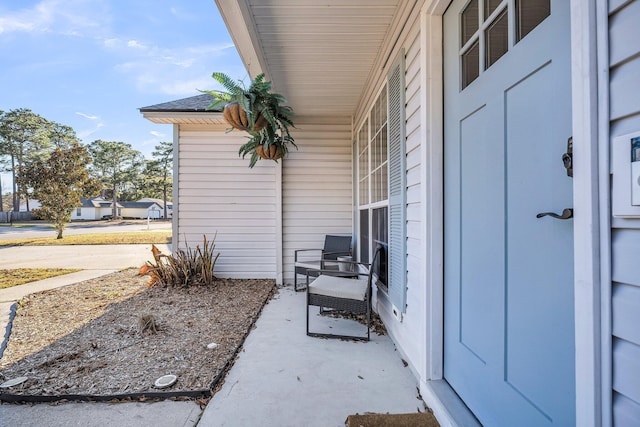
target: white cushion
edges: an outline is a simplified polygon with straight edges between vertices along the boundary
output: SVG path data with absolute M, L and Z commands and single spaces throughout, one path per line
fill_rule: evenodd
M 364 301 L 367 293 L 368 281 L 367 279 L 355 279 L 325 275 L 321 275 L 309 285 L 308 292 L 314 294 L 348 299 Z

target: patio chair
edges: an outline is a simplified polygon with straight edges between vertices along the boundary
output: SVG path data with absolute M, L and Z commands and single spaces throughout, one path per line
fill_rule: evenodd
M 339 265 L 337 261 L 338 257 L 347 256 L 352 256 L 351 247 L 352 236 L 344 235 L 326 235 L 323 249 L 299 249 L 294 251 L 294 291 L 302 290 L 305 288 L 299 288 L 297 283 L 298 275 L 307 275 L 307 270 L 311 269 L 315 271 L 320 270 L 338 270 Z
M 372 283 L 375 277 L 379 281 L 380 261 L 386 254 L 382 245 L 378 245 L 374 253 L 372 264 L 351 262 L 355 268 L 354 273 L 343 272 L 332 270 L 319 271 L 318 277 L 307 286 L 306 323 L 306 335 L 316 337 L 350 339 L 370 341 Z M 322 314 L 328 309 L 356 314 L 366 314 L 366 336 L 355 336 L 313 332 L 309 331 L 309 306 L 318 306 Z M 368 266 L 368 272 L 360 272 L 359 266 Z

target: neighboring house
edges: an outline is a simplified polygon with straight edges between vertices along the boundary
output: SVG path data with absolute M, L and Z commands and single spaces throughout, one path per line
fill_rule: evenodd
M 150 218 L 151 219 L 160 219 L 163 215 L 161 206 L 154 202 L 145 202 L 141 201 L 135 202 L 128 202 L 122 201 L 118 203 L 122 206 L 121 215 L 123 218 L 144 219 Z
M 41 207 L 41 203 L 38 200 L 34 199 L 29 199 L 29 207 L 28 205 L 29 211 L 31 211 Z M 27 205 L 26 201 L 22 201 L 20 202 L 19 211 L 22 212 L 27 212 Z
M 157 204 L 160 208 L 161 209 L 160 218 L 163 218 L 164 214 L 164 202 L 162 199 L 152 198 L 143 198 L 137 201 L 140 202 L 153 202 Z M 167 201 L 167 218 L 172 218 L 173 210 L 173 204 L 171 201 Z
M 99 220 L 105 217 L 112 215 L 112 202 L 104 200 L 102 197 L 96 197 L 94 198 L 81 198 L 81 205 L 77 207 L 75 211 L 72 212 L 71 220 Z M 122 215 L 122 206 L 120 203 L 117 204 L 119 215 Z
M 225 133 L 226 125 L 220 112 L 206 111 L 207 94 L 140 109 L 151 122 L 174 124 L 175 202 L 174 249 L 218 233 L 217 248 L 221 253 L 217 275 L 233 277 L 272 277 L 280 283 L 292 283 L 294 249 L 320 246 L 326 233 L 354 233 L 358 260 L 369 260 L 376 239 L 389 242 L 389 289 L 377 289 L 376 307 L 398 349 L 417 377 L 422 395 L 443 425 L 531 426 L 640 426 L 640 190 L 638 181 L 640 153 L 630 148 L 640 145 L 640 0 L 583 1 L 579 0 L 353 0 L 334 7 L 327 1 L 263 2 L 256 0 L 217 0 L 217 4 L 251 77 L 263 71 L 297 112 L 293 135 L 298 145 L 282 163 L 260 161 L 253 170 L 236 153 L 246 136 L 237 132 Z

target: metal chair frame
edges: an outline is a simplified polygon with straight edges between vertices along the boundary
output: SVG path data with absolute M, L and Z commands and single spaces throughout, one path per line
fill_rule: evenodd
M 309 262 L 317 262 L 319 268 L 312 269 L 313 271 L 326 270 L 337 270 L 337 266 L 334 268 L 327 264 L 325 261 L 336 262 L 338 257 L 343 256 L 351 256 L 352 252 L 351 243 L 352 237 L 344 235 L 326 235 L 323 249 L 299 249 L 294 251 L 294 289 L 296 292 L 306 289 L 298 286 L 298 275 L 307 275 L 309 268 L 304 266 L 296 266 L 295 264 L 299 262 L 305 262 L 299 260 L 299 256 L 314 251 L 319 253 L 319 259 Z
M 306 335 L 314 337 L 349 339 L 366 341 L 370 341 L 371 315 L 371 301 L 373 277 L 377 267 L 382 248 L 378 246 L 374 254 L 372 264 L 354 262 L 350 262 L 355 266 L 355 272 L 341 272 L 333 270 L 321 270 L 309 271 L 307 274 L 307 282 L 312 273 L 317 273 L 317 277 L 323 276 L 336 277 L 343 277 L 367 276 L 367 288 L 364 300 L 351 299 L 322 295 L 311 292 L 311 288 L 307 285 L 306 320 Z M 366 336 L 356 336 L 324 333 L 312 332 L 309 329 L 309 310 L 310 306 L 315 306 L 319 307 L 321 311 L 326 308 L 357 314 L 366 314 Z M 358 272 L 358 266 L 368 267 L 368 272 Z

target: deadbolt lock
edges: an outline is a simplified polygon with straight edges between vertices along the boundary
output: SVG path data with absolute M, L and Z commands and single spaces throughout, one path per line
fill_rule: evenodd
M 567 151 L 562 156 L 563 164 L 567 172 L 567 176 L 573 177 L 573 144 L 572 137 L 569 137 L 567 141 Z

